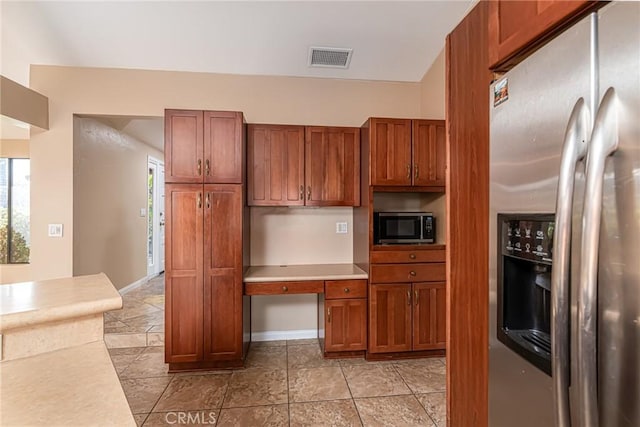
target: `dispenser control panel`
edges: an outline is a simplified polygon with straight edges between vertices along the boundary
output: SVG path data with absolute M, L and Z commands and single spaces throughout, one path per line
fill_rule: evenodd
M 502 243 L 502 254 L 535 261 L 539 262 L 552 263 L 553 240 L 554 230 L 554 221 L 533 218 L 519 219 L 510 219 L 502 222 L 501 239 Z M 544 216 L 548 217 L 548 215 L 539 215 Z

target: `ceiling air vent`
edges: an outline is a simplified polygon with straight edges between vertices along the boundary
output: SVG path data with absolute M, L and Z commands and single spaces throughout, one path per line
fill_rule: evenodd
M 316 67 L 344 68 L 348 69 L 352 54 L 352 49 L 344 48 L 311 47 L 309 51 L 309 66 Z

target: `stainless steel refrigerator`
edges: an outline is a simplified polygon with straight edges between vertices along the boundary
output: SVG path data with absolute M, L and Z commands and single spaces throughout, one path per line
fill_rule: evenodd
M 489 427 L 587 426 L 640 427 L 640 2 L 612 2 L 571 27 L 494 82 L 491 88 L 490 171 L 490 312 Z

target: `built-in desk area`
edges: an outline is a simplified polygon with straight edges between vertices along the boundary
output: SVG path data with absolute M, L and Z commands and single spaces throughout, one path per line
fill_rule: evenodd
M 318 294 L 318 335 L 325 357 L 345 357 L 365 354 L 367 339 L 367 273 L 353 264 L 314 264 L 308 265 L 274 266 L 251 266 L 244 275 L 244 294 L 249 296 L 264 295 L 278 295 L 312 293 Z

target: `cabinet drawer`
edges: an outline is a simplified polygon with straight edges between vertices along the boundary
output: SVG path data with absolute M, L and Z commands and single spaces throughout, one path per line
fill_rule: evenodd
M 421 264 L 372 264 L 370 272 L 370 281 L 373 283 L 387 283 L 410 282 L 420 282 L 445 281 L 445 263 L 423 263 Z
M 371 262 L 375 264 L 378 263 L 382 264 L 387 263 L 412 263 L 445 262 L 446 255 L 445 250 L 418 250 L 414 251 L 385 251 L 371 252 Z
M 340 280 L 338 281 L 325 281 L 325 299 L 336 299 L 359 298 L 366 298 L 366 288 L 367 280 Z
M 324 290 L 324 281 L 285 281 L 281 282 L 260 282 L 244 283 L 244 295 L 268 295 L 289 294 L 322 293 Z

